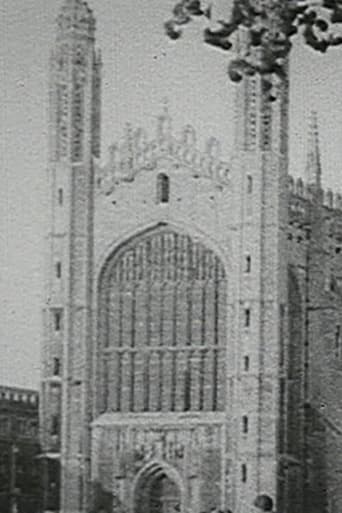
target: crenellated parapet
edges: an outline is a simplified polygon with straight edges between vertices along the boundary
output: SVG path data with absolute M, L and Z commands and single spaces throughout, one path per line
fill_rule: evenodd
M 296 242 L 304 242 L 309 238 L 314 237 L 321 248 L 324 248 L 327 253 L 332 255 L 340 253 L 342 245 L 342 193 L 334 192 L 330 189 L 324 190 L 318 188 L 313 184 L 309 184 L 303 181 L 301 177 L 295 180 L 291 175 L 288 179 L 288 217 L 289 221 L 288 240 Z M 313 223 L 315 223 L 318 228 L 314 228 Z
M 158 118 L 157 130 L 155 139 L 149 139 L 142 128 L 133 129 L 131 125 L 127 125 L 125 134 L 121 143 L 110 146 L 108 163 L 99 171 L 97 182 L 99 189 L 105 194 L 109 195 L 120 182 L 127 182 L 134 181 L 135 177 L 141 172 L 153 171 L 161 160 L 167 159 L 175 169 L 184 168 L 196 178 L 201 177 L 213 180 L 218 187 L 229 185 L 229 164 L 221 158 L 221 150 L 219 141 L 212 137 L 207 140 L 204 151 L 198 150 L 196 133 L 192 126 L 188 125 L 184 127 L 180 136 L 173 136 L 171 128 L 171 119 L 166 108 Z
M 342 211 L 342 194 L 339 192 L 334 192 L 330 189 L 325 190 L 318 188 L 314 185 L 306 182 L 301 178 L 294 179 L 291 175 L 288 178 L 288 188 L 290 195 L 290 204 L 292 197 L 300 201 L 309 202 L 314 201 L 331 210 L 335 210 Z
M 39 395 L 37 391 L 25 389 L 4 386 L 0 386 L 0 401 L 6 401 L 23 405 L 33 406 L 34 407 L 38 407 L 39 399 Z

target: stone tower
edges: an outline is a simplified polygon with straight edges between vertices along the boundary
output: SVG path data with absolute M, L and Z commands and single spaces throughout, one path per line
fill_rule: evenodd
M 59 463 L 62 469 L 61 505 L 62 511 L 79 511 L 83 509 L 82 496 L 87 487 L 86 476 L 88 461 L 89 434 L 87 429 L 90 414 L 85 399 L 89 394 L 87 359 L 91 321 L 90 309 L 92 294 L 92 227 L 94 180 L 94 160 L 100 155 L 100 57 L 96 54 L 94 44 L 95 19 L 86 3 L 80 0 L 67 0 L 61 10 L 58 20 L 57 37 L 51 57 L 49 160 L 48 173 L 51 208 L 49 230 L 47 237 L 48 250 L 46 275 L 45 340 L 43 351 L 42 414 L 42 443 L 47 465 L 44 475 L 46 479 L 45 508 L 49 509 L 55 489 L 59 487 Z
M 235 504 L 251 505 L 258 494 L 266 493 L 275 498 L 279 496 L 278 466 L 281 441 L 279 434 L 284 428 L 280 410 L 281 395 L 285 393 L 281 385 L 285 367 L 285 355 L 287 340 L 287 260 L 286 255 L 288 144 L 288 87 L 287 78 L 278 83 L 269 77 L 244 77 L 236 92 L 235 147 L 231 167 L 234 190 L 232 211 L 234 222 L 230 228 L 234 247 L 234 305 L 235 317 L 234 332 L 235 336 L 234 399 L 235 438 L 232 442 L 236 461 Z M 269 98 L 267 81 L 272 81 L 276 100 L 272 102 Z M 241 31 L 238 45 L 242 47 L 246 44 L 245 35 Z M 248 421 L 248 436 L 241 423 Z

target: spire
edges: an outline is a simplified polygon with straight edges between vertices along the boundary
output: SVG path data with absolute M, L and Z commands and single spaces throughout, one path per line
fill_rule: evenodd
M 69 33 L 85 36 L 89 38 L 94 38 L 95 26 L 95 19 L 92 11 L 89 7 L 86 1 L 80 0 L 66 0 L 63 5 L 58 18 L 59 33 L 63 37 Z
M 307 149 L 306 168 L 305 172 L 306 176 L 306 180 L 309 185 L 314 185 L 318 188 L 321 188 L 321 166 L 319 144 L 319 138 L 317 117 L 317 113 L 313 110 L 310 115 L 308 136 Z

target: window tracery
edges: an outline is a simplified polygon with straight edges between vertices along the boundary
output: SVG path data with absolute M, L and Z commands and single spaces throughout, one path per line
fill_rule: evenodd
M 214 253 L 189 237 L 164 227 L 131 243 L 111 261 L 100 286 L 100 331 L 103 335 L 101 375 L 105 364 L 107 373 L 103 385 L 103 407 L 116 411 L 214 411 L 224 409 L 226 325 L 226 277 L 222 263 Z

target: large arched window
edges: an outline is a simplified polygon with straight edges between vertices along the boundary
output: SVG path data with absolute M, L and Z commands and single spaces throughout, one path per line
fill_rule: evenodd
M 156 229 L 136 238 L 115 253 L 108 262 L 100 278 L 99 295 L 99 322 L 100 356 L 99 375 L 102 386 L 100 391 L 102 408 L 114 411 L 209 411 L 222 410 L 224 406 L 226 327 L 226 279 L 223 266 L 218 257 L 201 243 L 193 241 L 189 236 L 177 233 L 167 226 L 161 226 Z

